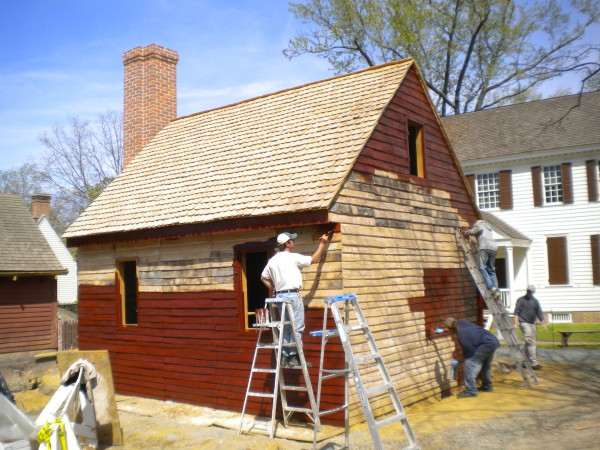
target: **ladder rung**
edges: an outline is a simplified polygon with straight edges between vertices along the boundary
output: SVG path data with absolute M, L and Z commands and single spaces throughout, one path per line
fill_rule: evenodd
M 268 344 L 257 344 L 257 348 L 260 348 L 271 349 L 279 347 L 275 344 L 272 343 Z
M 381 358 L 379 354 L 371 354 L 356 358 L 355 360 L 357 364 L 362 364 L 368 361 L 374 360 L 380 358 Z
M 386 384 L 375 386 L 370 388 L 365 390 L 365 391 L 367 395 L 371 395 L 386 391 L 388 391 L 392 386 L 392 385 L 388 383 L 384 383 Z
M 273 398 L 274 398 L 274 394 L 266 393 L 252 392 L 248 392 L 248 396 L 258 397 Z
M 336 330 L 325 330 L 325 337 L 339 336 L 339 332 L 336 328 Z M 323 330 L 315 330 L 317 331 L 313 331 L 309 332 L 310 335 L 316 337 L 323 336 Z
M 346 332 L 349 333 L 359 331 L 369 328 L 361 325 L 355 325 L 353 326 L 349 326 L 345 328 Z
M 285 411 L 302 412 L 309 414 L 313 414 L 313 410 L 311 408 L 295 406 L 289 406 L 288 404 L 288 406 L 281 408 Z
M 342 405 L 337 407 L 325 410 L 323 410 L 319 412 L 319 416 L 321 416 L 338 412 L 346 409 L 347 407 L 347 405 Z
M 398 421 L 406 419 L 406 417 L 407 416 L 398 414 L 398 415 L 391 416 L 376 422 L 376 426 L 379 428 Z
M 321 376 L 323 380 L 330 379 L 344 375 L 347 373 L 349 373 L 349 369 L 334 369 L 336 370 L 330 369 L 322 369 L 322 373 L 324 373 L 325 374 Z
M 303 386 L 297 386 L 287 385 L 283 385 L 282 388 L 283 390 L 290 391 L 297 391 L 306 392 L 308 391 L 307 387 Z
M 270 368 L 255 368 L 251 371 L 254 373 L 276 373 L 277 371 L 276 369 Z

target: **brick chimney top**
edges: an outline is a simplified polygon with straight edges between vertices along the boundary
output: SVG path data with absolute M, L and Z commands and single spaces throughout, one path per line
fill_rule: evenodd
M 177 117 L 176 66 L 179 58 L 177 52 L 155 44 L 151 44 L 144 47 L 136 47 L 123 54 L 124 74 L 124 144 L 123 166 L 127 165 L 141 149 L 145 147 L 158 132 L 173 119 Z
M 31 196 L 32 202 L 32 215 L 35 221 L 39 220 L 42 216 L 46 216 L 49 220 L 50 214 L 50 205 L 51 195 L 47 194 L 35 194 Z

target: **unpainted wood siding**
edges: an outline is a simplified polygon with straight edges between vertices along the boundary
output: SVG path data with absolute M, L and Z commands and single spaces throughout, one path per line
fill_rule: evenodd
M 57 283 L 54 277 L 28 277 L 22 276 L 15 280 L 11 277 L 0 277 L 0 353 L 5 353 L 51 349 L 57 349 Z
M 279 231 L 267 230 L 249 233 L 231 234 L 97 246 L 81 247 L 78 254 L 80 272 L 79 331 L 79 347 L 83 350 L 108 349 L 111 359 L 117 393 L 178 401 L 219 408 L 241 411 L 257 337 L 257 330 L 245 331 L 239 329 L 239 292 L 234 288 L 233 247 L 250 242 L 264 242 L 275 237 Z M 303 341 L 307 358 L 312 362 L 311 377 L 316 387 L 321 340 L 308 335 L 308 331 L 323 328 L 323 297 L 341 293 L 341 262 L 340 239 L 337 234 L 319 262 L 303 270 L 303 297 L 306 303 L 315 306 L 306 308 L 306 329 Z M 136 258 L 139 272 L 138 325 L 122 326 L 120 318 L 118 291 L 115 281 L 116 261 Z M 290 227 L 287 231 L 298 233 L 296 252 L 311 255 L 317 248 L 319 229 L 315 227 Z M 344 397 L 340 379 L 328 386 L 323 394 L 323 405 L 338 406 Z M 333 368 L 343 368 L 343 352 L 338 344 L 329 345 L 328 362 Z M 248 406 L 248 413 L 270 415 L 270 401 L 252 399 Z M 259 374 L 253 385 L 258 390 L 269 390 L 269 374 Z M 327 422 L 340 424 L 344 417 L 340 414 L 329 418 Z M 264 356 L 260 361 L 266 365 L 271 362 Z
M 442 397 L 456 384 L 448 378 L 448 364 L 460 354 L 459 346 L 451 336 L 431 334 L 433 329 L 440 326 L 447 316 L 478 322 L 481 311 L 476 288 L 464 264 L 464 256 L 455 239 L 455 227 L 468 227 L 477 217 L 469 191 L 422 88 L 415 75 L 411 71 L 388 108 L 331 209 L 330 220 L 341 224 L 342 272 L 345 293 L 357 294 L 396 389 L 406 406 L 428 397 Z M 407 139 L 405 125 L 408 121 L 421 124 L 424 138 L 425 178 L 410 176 L 407 161 Z M 363 420 L 359 399 L 354 393 L 351 397 L 351 423 Z M 390 403 L 382 399 L 375 401 L 375 415 L 382 415 L 392 410 Z M 367 376 L 368 382 L 378 380 L 377 370 Z

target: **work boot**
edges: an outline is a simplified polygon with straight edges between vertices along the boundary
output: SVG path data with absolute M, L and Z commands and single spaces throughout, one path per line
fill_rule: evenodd
M 300 367 L 301 365 L 300 361 L 299 360 L 298 355 L 293 355 L 289 357 L 289 367 Z
M 532 367 L 533 370 L 541 370 L 542 368 L 542 366 L 538 364 L 534 365 Z
M 477 397 L 477 394 L 469 393 L 465 391 L 462 392 L 457 395 L 458 400 L 459 399 L 464 398 Z
M 493 392 L 493 387 L 483 387 L 483 386 L 478 388 L 478 391 L 483 392 Z

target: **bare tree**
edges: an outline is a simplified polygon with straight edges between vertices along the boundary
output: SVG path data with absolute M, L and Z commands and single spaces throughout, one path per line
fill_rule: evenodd
M 299 35 L 290 42 L 284 54 L 291 59 L 307 52 L 329 60 L 337 74 L 393 60 L 415 57 L 441 115 L 484 109 L 521 99 L 546 81 L 569 72 L 580 73 L 583 84 L 598 72 L 599 49 L 581 42 L 586 29 L 600 20 L 600 3 L 596 0 L 570 0 L 571 11 L 567 11 L 555 0 L 546 0 L 532 3 L 509 0 L 307 0 L 290 4 L 290 9 L 303 25 Z
M 67 125 L 55 124 L 49 132 L 42 133 L 38 138 L 46 150 L 39 165 L 42 169 L 46 181 L 53 191 L 57 200 L 61 202 L 66 214 L 62 222 L 69 224 L 93 201 L 121 170 L 122 162 L 122 115 L 114 110 L 99 115 L 96 121 L 92 123 L 75 117 L 68 118 Z

